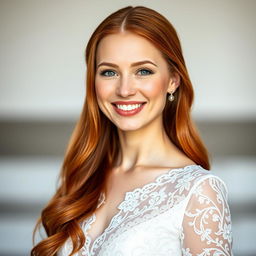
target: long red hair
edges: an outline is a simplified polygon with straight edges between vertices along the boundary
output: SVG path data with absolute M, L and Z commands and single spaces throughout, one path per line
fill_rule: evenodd
M 119 142 L 116 128 L 99 109 L 96 98 L 95 87 L 95 58 L 98 44 L 102 38 L 110 34 L 118 33 L 122 30 L 132 32 L 149 40 L 162 54 L 169 65 L 171 71 L 176 72 L 180 75 L 180 85 L 175 93 L 175 99 L 172 103 L 167 100 L 163 113 L 163 125 L 167 134 L 172 142 L 193 161 L 206 169 L 210 168 L 207 152 L 190 118 L 190 111 L 193 100 L 193 88 L 186 67 L 177 33 L 168 20 L 154 10 L 142 6 L 134 7 L 130 6 L 119 10 L 109 16 L 100 24 L 92 35 L 87 45 L 86 51 L 87 79 L 86 98 L 80 118 L 76 125 L 65 156 L 60 177 L 60 184 L 56 193 L 44 209 L 36 226 L 35 232 L 42 224 L 48 237 L 35 246 L 31 251 L 31 255 L 41 255 L 46 256 L 55 255 L 64 242 L 70 237 L 73 244 L 73 253 L 77 252 L 83 245 L 86 239 L 80 227 L 80 223 L 93 213 L 96 209 L 101 192 L 105 192 L 107 176 L 118 156 Z

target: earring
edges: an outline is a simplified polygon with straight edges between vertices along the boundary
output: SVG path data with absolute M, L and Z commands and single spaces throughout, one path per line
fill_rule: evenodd
M 174 101 L 175 98 L 173 94 L 173 90 L 168 97 L 168 99 L 170 102 Z

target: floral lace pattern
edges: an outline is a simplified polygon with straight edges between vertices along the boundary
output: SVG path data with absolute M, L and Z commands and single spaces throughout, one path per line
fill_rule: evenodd
M 197 165 L 193 165 L 178 169 L 173 169 L 157 177 L 154 181 L 132 191 L 126 192 L 124 200 L 117 206 L 118 212 L 112 218 L 106 229 L 93 242 L 88 233 L 96 219 L 95 213 L 81 225 L 86 237 L 86 242 L 80 252 L 75 255 L 79 256 L 106 256 L 111 255 L 120 256 L 181 255 L 189 256 L 196 255 L 200 256 L 213 255 L 218 256 L 223 255 L 227 256 L 232 255 L 231 246 L 232 242 L 231 221 L 227 198 L 226 186 L 222 180 L 215 176 L 210 172 Z M 72 244 L 69 238 L 57 255 L 60 256 L 68 256 L 72 249 Z
M 189 256 L 196 255 L 201 256 L 212 255 L 225 256 L 232 255 L 231 248 L 232 243 L 231 220 L 229 209 L 227 202 L 227 191 L 223 183 L 219 179 L 213 178 L 209 178 L 203 181 L 196 187 L 192 193 L 190 201 L 185 211 L 183 222 L 183 228 L 181 236 L 184 246 L 182 250 L 185 256 Z

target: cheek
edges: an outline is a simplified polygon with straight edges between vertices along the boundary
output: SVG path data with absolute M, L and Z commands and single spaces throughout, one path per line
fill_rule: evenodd
M 163 96 L 165 97 L 167 89 L 167 81 L 164 79 L 160 78 L 156 78 L 151 80 L 146 83 L 144 87 L 144 91 L 149 97 L 156 98 L 160 97 L 161 99 Z
M 112 87 L 108 85 L 110 84 L 103 81 L 97 81 L 96 79 L 95 84 L 95 88 L 96 94 L 98 101 L 105 101 L 103 100 L 107 99 L 110 94 L 112 89 L 110 88 Z

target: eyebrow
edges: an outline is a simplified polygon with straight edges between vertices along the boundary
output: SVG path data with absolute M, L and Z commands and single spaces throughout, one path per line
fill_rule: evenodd
M 151 64 L 157 67 L 157 65 L 151 61 L 149 60 L 145 60 L 141 61 L 135 62 L 131 64 L 131 67 L 133 67 L 145 64 Z M 107 62 L 101 62 L 101 63 L 97 65 L 97 69 L 98 68 L 101 66 L 110 66 L 115 68 L 119 68 L 117 67 L 119 66 L 113 63 Z

